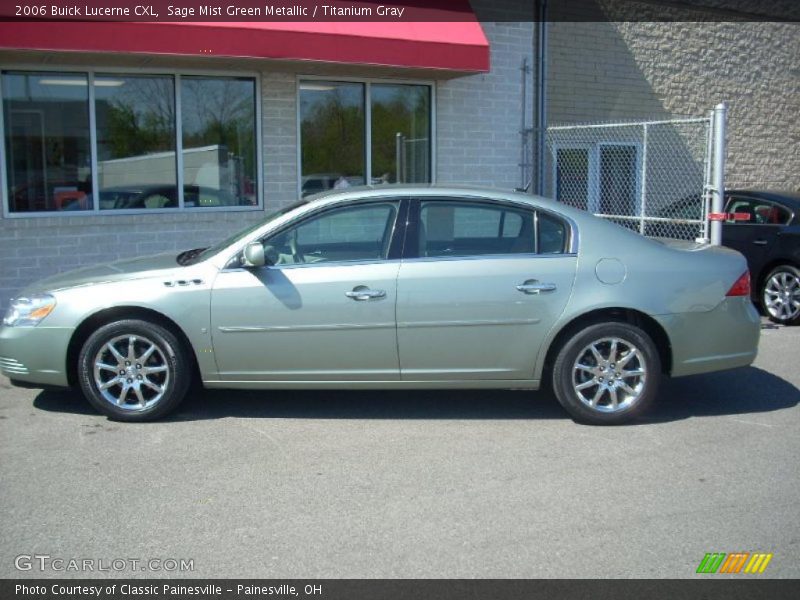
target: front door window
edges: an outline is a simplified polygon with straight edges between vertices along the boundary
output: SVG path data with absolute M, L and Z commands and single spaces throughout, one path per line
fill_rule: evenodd
M 371 261 L 387 259 L 397 209 L 395 204 L 385 202 L 350 207 L 328 211 L 318 216 L 310 218 L 277 234 L 265 242 L 265 247 L 276 265 L 291 265 L 295 264 L 352 261 Z

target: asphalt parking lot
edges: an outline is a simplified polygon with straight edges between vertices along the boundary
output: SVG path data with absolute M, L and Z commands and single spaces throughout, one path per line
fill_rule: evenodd
M 205 392 L 190 398 L 170 421 L 139 425 L 116 424 L 94 413 L 78 394 L 16 389 L 0 377 L 0 577 L 87 576 L 93 573 L 16 571 L 15 556 L 36 554 L 67 559 L 193 559 L 194 571 L 185 573 L 105 572 L 101 576 L 294 577 L 404 577 L 691 577 L 706 552 L 762 551 L 775 554 L 763 577 L 800 577 L 800 467 L 800 328 L 780 328 L 764 322 L 760 354 L 752 368 L 665 382 L 657 407 L 646 420 L 631 426 L 600 428 L 574 424 L 549 394 L 525 392 Z

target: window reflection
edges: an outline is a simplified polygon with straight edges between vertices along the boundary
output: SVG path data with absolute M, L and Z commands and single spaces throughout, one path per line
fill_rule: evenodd
M 257 205 L 257 186 L 255 124 L 255 84 L 254 79 L 182 77 L 181 82 L 183 156 L 184 205 L 188 207 L 202 207 L 244 205 Z
M 430 87 L 422 85 L 406 85 L 372 84 L 370 92 L 371 103 L 372 163 L 372 183 L 425 183 L 430 181 Z
M 365 117 L 364 84 L 316 81 L 300 83 L 301 154 L 301 194 L 305 196 L 333 188 L 341 188 L 365 184 Z
M 9 211 L 16 212 L 87 210 L 92 208 L 91 152 L 89 124 L 88 79 L 86 74 L 32 72 L 3 73 L 3 105 L 5 129 L 5 153 L 9 192 Z
M 178 206 L 176 156 L 174 79 L 170 76 L 135 76 L 97 75 L 94 84 L 97 132 L 98 178 L 100 193 L 100 209 L 174 208 Z

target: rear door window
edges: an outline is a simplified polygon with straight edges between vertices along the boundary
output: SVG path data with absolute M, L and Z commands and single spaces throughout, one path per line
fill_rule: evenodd
M 456 201 L 423 201 L 420 208 L 419 239 L 419 257 L 473 256 L 534 253 L 535 249 L 534 221 L 533 212 L 499 205 L 468 203 L 460 203 Z

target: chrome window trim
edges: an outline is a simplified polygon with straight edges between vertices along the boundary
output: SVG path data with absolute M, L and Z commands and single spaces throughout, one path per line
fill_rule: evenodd
M 245 267 L 226 267 L 220 272 L 246 271 L 255 271 L 264 269 L 273 270 L 288 270 L 309 268 L 316 267 L 335 267 L 358 266 L 365 266 L 377 264 L 397 264 L 403 262 L 401 259 L 373 259 L 369 260 L 337 261 L 322 261 L 314 263 L 305 263 L 281 265 L 267 265 L 253 269 Z
M 245 267 L 225 267 L 219 272 L 251 271 L 263 269 L 276 270 L 286 270 L 322 267 L 365 266 L 376 264 L 401 264 L 411 263 L 467 260 L 471 261 L 484 260 L 503 260 L 507 259 L 518 260 L 572 258 L 577 258 L 577 253 L 546 254 L 521 253 L 519 254 L 500 254 L 465 256 L 422 257 L 418 258 L 357 260 L 347 261 L 322 261 L 314 263 L 307 263 L 280 265 L 270 265 L 253 269 Z
M 427 262 L 450 261 L 469 260 L 502 260 L 506 259 L 519 260 L 544 259 L 550 259 L 568 257 L 577 258 L 577 253 L 544 254 L 528 253 L 518 253 L 516 254 L 497 254 L 475 255 L 453 256 L 421 257 L 404 259 L 401 261 L 406 263 Z

